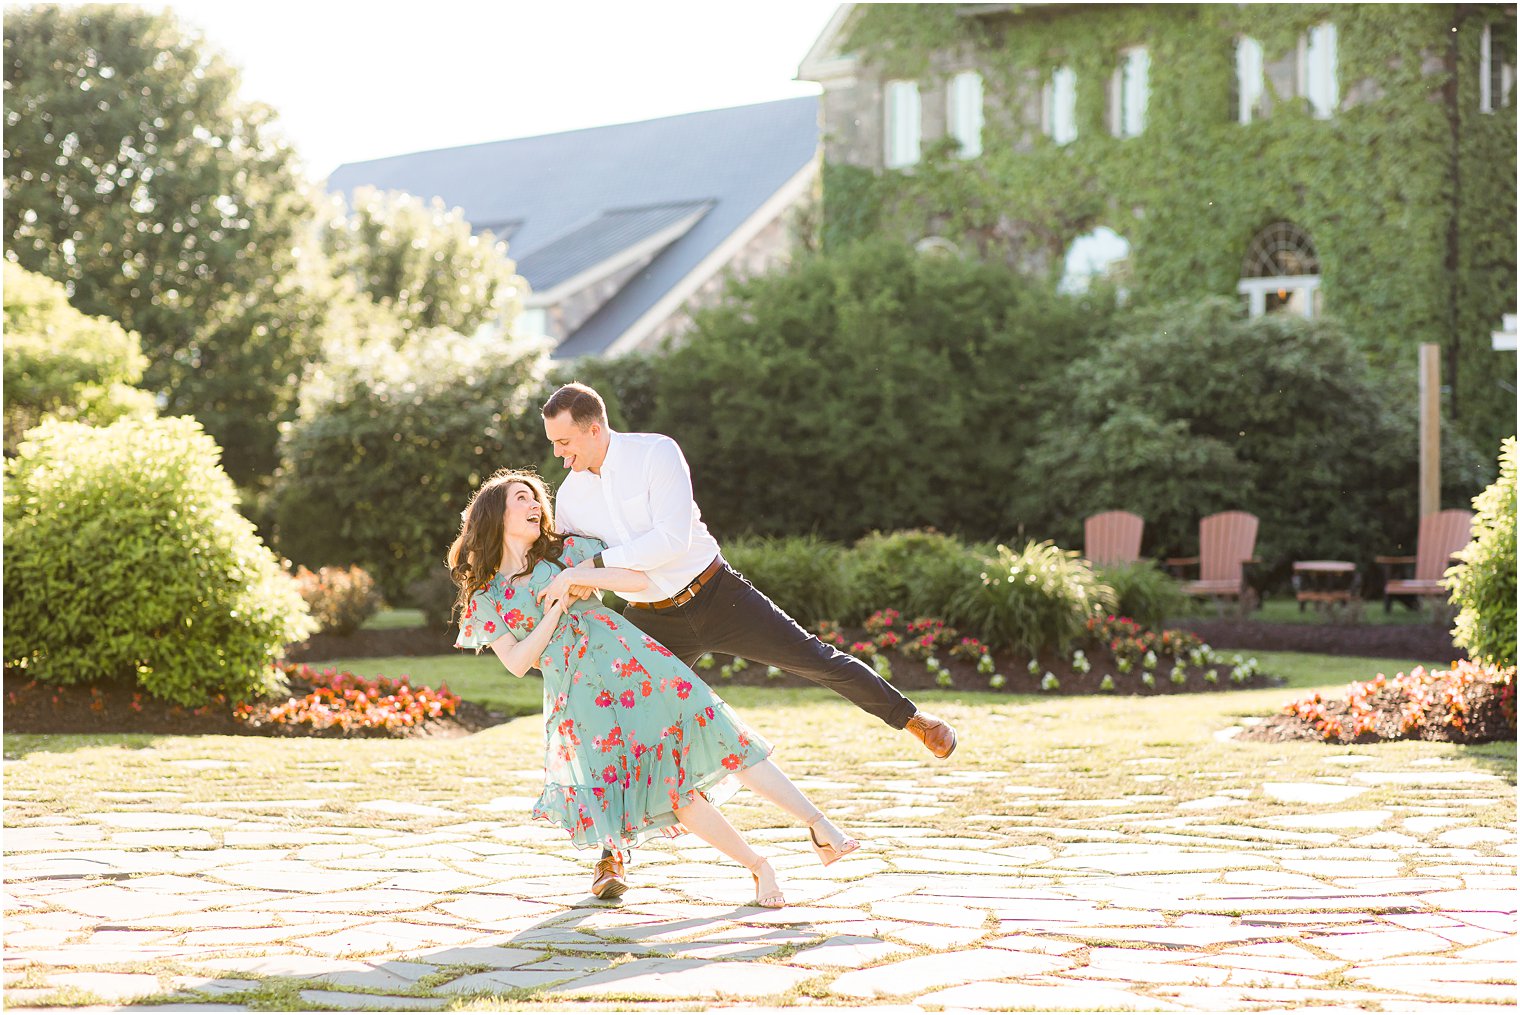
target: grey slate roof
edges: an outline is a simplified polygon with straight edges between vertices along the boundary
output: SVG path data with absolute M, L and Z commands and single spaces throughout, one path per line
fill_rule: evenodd
M 704 213 L 712 206 L 708 201 L 668 203 L 639 208 L 618 209 L 602 212 L 589 222 L 538 248 L 517 262 L 518 271 L 538 293 L 546 291 L 605 261 L 614 255 L 683 220 Z
M 686 205 L 710 201 L 711 208 L 558 347 L 556 358 L 601 353 L 814 157 L 818 146 L 818 98 L 807 97 L 555 134 L 402 155 L 340 166 L 327 180 L 328 190 L 348 194 L 362 186 L 405 191 L 423 198 L 439 197 L 450 207 L 459 207 L 475 228 L 513 225 L 509 253 L 549 279 L 594 255 L 588 251 L 607 248 L 616 235 L 646 237 L 664 226 L 639 230 L 638 216 L 615 214 L 660 205 Z M 569 240 L 574 232 L 588 245 L 580 254 Z M 547 286 L 525 275 L 538 291 Z

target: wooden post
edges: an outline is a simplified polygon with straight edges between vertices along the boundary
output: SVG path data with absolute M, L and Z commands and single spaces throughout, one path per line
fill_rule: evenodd
M 1440 348 L 1437 344 L 1426 343 L 1419 346 L 1419 512 L 1422 519 L 1440 509 Z

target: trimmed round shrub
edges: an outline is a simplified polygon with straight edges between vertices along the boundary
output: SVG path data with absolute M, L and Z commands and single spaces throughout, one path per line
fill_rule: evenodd
M 219 448 L 194 419 L 123 420 L 101 429 L 77 423 L 47 422 L 31 432 L 5 470 L 5 663 L 44 683 L 134 682 L 153 696 L 184 705 L 200 705 L 221 694 L 234 698 L 262 694 L 282 685 L 273 661 L 287 643 L 308 637 L 314 626 L 293 581 L 236 510 L 236 489 L 218 464 Z
M 873 533 L 857 541 L 848 561 L 857 609 L 853 615 L 838 618 L 851 623 L 877 609 L 894 608 L 908 616 L 943 616 L 953 597 L 980 583 L 984 566 L 981 551 L 992 552 L 992 547 L 970 548 L 951 535 L 923 529 L 887 533 Z
M 1516 571 L 1517 463 L 1516 438 L 1505 439 L 1499 458 L 1500 477 L 1474 500 L 1473 541 L 1456 555 L 1460 562 L 1449 571 L 1446 583 L 1458 612 L 1452 642 L 1467 649 L 1472 658 L 1499 666 L 1515 667 L 1517 651 Z
M 823 620 L 837 621 L 851 610 L 851 589 L 845 566 L 846 551 L 840 546 L 810 535 L 801 537 L 751 538 L 735 540 L 724 547 L 724 558 L 738 571 L 801 625 L 810 628 Z
M 380 599 L 371 576 L 359 566 L 348 568 L 324 567 L 315 572 L 303 567 L 297 569 L 295 579 L 301 594 L 318 626 L 319 632 L 346 635 L 353 633 L 380 608 Z
M 1000 544 L 993 555 L 984 559 L 981 580 L 953 598 L 946 619 L 961 630 L 972 631 L 993 649 L 1009 649 L 1035 653 L 1047 648 L 1063 649 L 1087 635 L 1087 618 L 1114 612 L 1114 591 L 1098 580 L 1089 564 L 1075 551 L 1066 551 L 1047 541 L 1029 543 L 1018 553 Z
M 1130 564 L 1117 564 L 1094 569 L 1099 581 L 1113 589 L 1116 615 L 1131 618 L 1146 627 L 1160 627 L 1167 618 L 1180 616 L 1189 612 L 1193 604 L 1179 581 L 1162 570 L 1154 561 L 1143 560 Z

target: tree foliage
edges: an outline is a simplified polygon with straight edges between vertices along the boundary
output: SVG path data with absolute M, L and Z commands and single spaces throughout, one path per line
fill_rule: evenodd
M 1335 323 L 1279 314 L 1247 321 L 1232 300 L 1218 299 L 1139 311 L 1120 336 L 1068 371 L 1063 387 L 1071 396 L 1046 407 L 1013 498 L 1016 519 L 1073 546 L 1086 516 L 1109 509 L 1133 510 L 1146 520 L 1146 549 L 1156 553 L 1197 553 L 1197 523 L 1203 515 L 1230 509 L 1247 510 L 1262 519 L 1256 555 L 1279 570 L 1292 559 L 1329 558 L 1362 561 L 1412 545 L 1417 517 L 1414 502 L 1418 458 L 1415 400 L 1376 375 L 1365 356 Z M 1457 486 L 1480 483 L 1482 464 L 1462 438 L 1448 432 L 1444 457 L 1449 481 Z
M 8 262 L 4 263 L 4 446 L 7 453 L 15 453 L 22 434 L 47 417 L 78 420 L 102 426 L 125 416 L 147 417 L 155 414 L 151 394 L 132 386 L 140 380 L 146 362 L 135 337 L 107 318 L 85 316 L 69 306 L 63 285 Z
M 442 328 L 470 335 L 487 322 L 515 318 L 524 286 L 506 252 L 506 246 L 487 233 L 474 236 L 460 209 L 448 210 L 438 198 L 427 202 L 403 193 L 388 193 L 367 187 L 359 189 L 347 200 L 337 196 L 330 201 L 321 229 L 321 245 L 334 273 L 351 279 L 359 292 L 396 315 L 406 329 Z
M 241 480 L 272 470 L 278 421 L 289 413 L 301 368 L 317 347 L 325 295 L 299 263 L 313 209 L 292 152 L 272 128 L 273 111 L 238 98 L 239 75 L 219 54 L 179 25 L 172 13 L 99 4 L 76 6 L 42 5 L 7 10 L 4 29 L 5 177 L 4 223 L 10 256 L 28 268 L 67 284 L 72 304 L 89 316 L 109 316 L 140 336 L 148 361 L 144 382 L 166 398 L 169 412 L 194 414 L 224 446 L 227 470 Z
M 999 267 L 948 257 L 919 255 L 898 245 L 880 242 L 798 261 L 787 271 L 731 286 L 723 305 L 696 314 L 692 331 L 663 363 L 653 427 L 678 439 L 687 455 L 704 517 L 723 535 L 809 533 L 849 541 L 869 531 L 931 526 L 978 538 L 1003 532 L 1011 483 L 1020 473 L 1025 446 L 1035 438 L 1036 411 L 1052 399 L 1070 397 L 1051 386 L 1055 375 L 1103 338 L 1111 306 L 1099 296 L 1081 301 L 1060 297 Z
M 499 467 L 531 465 L 543 457 L 545 440 L 533 399 L 541 390 L 545 356 L 539 346 L 421 330 L 397 341 L 382 332 L 358 343 L 316 371 L 303 383 L 298 417 L 288 426 L 282 442 L 282 466 L 273 489 L 278 546 L 283 554 L 308 567 L 360 565 L 372 574 L 389 602 L 403 602 L 410 584 L 423 579 L 440 566 L 449 542 L 457 532 L 460 512 L 477 485 Z

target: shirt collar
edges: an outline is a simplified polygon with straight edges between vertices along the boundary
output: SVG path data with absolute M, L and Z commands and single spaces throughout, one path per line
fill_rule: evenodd
M 600 475 L 604 478 L 617 469 L 617 461 L 620 456 L 619 450 L 625 442 L 621 433 L 613 430 L 609 427 L 609 447 L 600 470 Z

